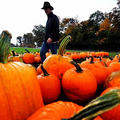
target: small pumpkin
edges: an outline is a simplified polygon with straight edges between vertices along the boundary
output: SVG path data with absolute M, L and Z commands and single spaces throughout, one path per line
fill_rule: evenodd
M 8 62 L 7 64 L 7 58 L 9 54 L 10 48 L 10 40 L 11 36 L 7 31 L 3 31 L 0 37 L 0 106 L 0 119 L 3 120 L 24 120 L 38 109 L 41 107 L 43 107 L 43 103 L 40 89 L 39 84 L 37 78 L 36 70 L 30 65 L 27 65 L 21 62 Z
M 40 63 L 41 61 L 40 53 L 36 53 L 34 59 L 35 64 L 36 63 Z
M 52 102 L 58 99 L 60 95 L 61 91 L 61 88 L 60 81 L 55 75 L 49 74 L 44 68 L 42 64 L 41 67 L 41 68 L 43 72 L 43 74 L 39 75 L 38 76 L 38 81 L 39 81 L 42 94 L 44 103 L 47 104 Z
M 67 70 L 63 76 L 62 83 L 63 90 L 66 96 L 71 100 L 77 102 L 82 102 L 80 103 L 86 102 L 90 100 L 95 97 L 96 92 L 97 88 L 97 83 L 96 79 L 90 70 L 86 69 L 81 69 L 79 65 L 76 63 L 72 61 L 71 63 L 75 65 L 75 68 Z
M 26 48 L 25 50 L 28 52 L 23 54 L 23 59 L 24 63 L 29 64 L 33 64 L 34 62 L 34 54 L 29 52 Z
M 9 56 L 8 58 L 8 62 L 13 62 L 14 61 L 19 62 L 23 62 L 22 55 L 16 56 L 15 52 L 13 50 L 12 52 L 13 56 Z

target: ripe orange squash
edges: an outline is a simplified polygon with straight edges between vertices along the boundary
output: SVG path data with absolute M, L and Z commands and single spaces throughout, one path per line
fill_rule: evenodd
M 29 64 L 33 64 L 34 62 L 34 54 L 29 52 L 27 49 L 25 50 L 29 53 L 24 53 L 23 55 L 23 59 L 24 63 Z
M 44 103 L 47 104 L 52 102 L 58 99 L 60 95 L 61 91 L 61 89 L 60 80 L 54 75 L 48 74 L 48 72 L 44 69 L 42 65 L 41 64 L 41 68 L 43 72 L 43 74 L 39 75 L 38 74 L 38 79 L 39 81 L 42 94 Z
M 113 87 L 120 87 L 120 71 L 116 71 L 118 72 L 112 72 L 105 81 L 104 87 L 106 88 Z
M 106 112 L 102 114 L 101 113 L 101 117 L 105 120 L 120 120 L 120 105 L 117 106 L 113 108 L 113 109 Z M 113 87 L 111 88 L 109 88 L 102 92 L 104 93 L 100 94 L 103 95 L 113 89 Z M 113 102 L 115 100 L 113 95 Z M 112 105 L 112 104 L 113 103 L 109 104 Z M 120 96 L 120 91 L 119 94 Z M 116 98 L 116 100 L 117 100 L 117 99 Z
M 93 62 L 93 57 L 90 62 L 91 63 L 87 62 L 83 64 L 82 62 L 80 66 L 84 68 L 86 68 L 90 70 L 94 75 L 96 78 L 97 82 L 99 86 L 103 85 L 104 82 L 108 75 L 107 69 L 100 63 L 98 62 Z
M 12 52 L 13 56 L 8 56 L 8 62 L 13 62 L 14 61 L 19 62 L 23 62 L 22 55 L 16 56 L 15 52 L 13 50 Z
M 41 61 L 40 53 L 36 53 L 34 59 L 35 64 L 36 63 L 40 63 Z
M 71 102 L 64 102 L 60 101 L 50 104 L 46 105 L 46 106 L 41 108 L 37 111 L 31 116 L 26 120 L 104 120 L 98 116 L 99 115 L 114 108 L 115 107 L 120 104 L 120 96 L 119 98 L 120 93 L 120 89 L 112 89 L 112 90 L 101 96 L 91 101 L 89 104 L 84 107 L 83 107 Z M 108 119 L 111 120 L 119 120 L 117 119 Z M 103 119 L 105 120 L 107 119 Z M 95 118 L 96 117 L 98 118 Z M 94 118 L 96 119 L 93 119 Z
M 113 72 L 120 71 L 120 62 L 112 62 L 109 66 L 113 71 Z
M 73 67 L 73 65 L 68 61 L 72 61 L 70 60 L 72 59 L 66 56 L 63 56 L 64 51 L 66 47 L 66 46 L 70 40 L 70 38 L 72 37 L 68 36 L 65 38 L 64 39 L 61 43 L 59 47 L 58 54 L 56 55 L 51 55 L 47 57 L 43 63 L 44 68 L 48 71 L 48 73 L 56 75 L 59 79 L 62 79 L 62 77 L 66 70 L 67 70 Z
M 0 38 L 0 106 L 0 120 L 24 120 L 38 109 L 43 106 L 43 103 L 40 89 L 39 84 L 37 79 L 37 75 L 35 70 L 31 65 L 27 65 L 21 62 L 11 62 L 7 63 L 7 58 L 9 53 L 10 47 L 10 40 L 11 36 L 10 35 L 7 31 L 3 31 Z
M 97 87 L 97 83 L 96 79 L 90 70 L 86 69 L 81 69 L 79 65 L 76 63 L 72 62 L 72 64 L 74 64 L 76 68 L 71 69 L 65 72 L 64 76 L 63 74 L 62 84 L 63 90 L 66 96 L 71 100 L 77 102 L 82 102 L 80 103 L 87 102 L 93 98 L 94 98 L 96 93 Z
M 49 104 L 44 107 L 40 109 L 35 113 L 26 120 L 62 120 L 62 118 L 69 118 L 79 111 L 79 110 L 83 108 L 83 107 L 71 102 L 67 102 L 59 101 L 51 104 Z

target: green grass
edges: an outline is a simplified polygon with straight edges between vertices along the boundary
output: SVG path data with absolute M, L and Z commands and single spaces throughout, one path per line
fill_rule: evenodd
M 17 47 L 12 47 L 11 50 L 14 50 L 16 53 L 21 54 L 25 53 L 26 52 L 25 49 L 26 49 L 33 53 L 34 52 L 40 52 L 40 49 L 33 48 L 29 48 Z M 75 50 L 67 50 L 65 51 L 74 52 L 86 52 L 88 51 Z M 115 56 L 116 54 L 120 54 L 119 52 L 109 52 L 110 56 Z
M 40 52 L 40 49 L 33 48 L 29 48 L 17 47 L 13 47 L 12 46 L 11 51 L 14 50 L 16 53 L 21 54 L 25 53 L 26 52 L 25 49 L 26 49 L 33 53 L 34 52 Z

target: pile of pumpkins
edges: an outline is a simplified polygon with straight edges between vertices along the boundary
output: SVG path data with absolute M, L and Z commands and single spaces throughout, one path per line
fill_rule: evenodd
M 3 31 L 0 37 L 0 106 L 1 104 L 0 111 L 0 119 L 3 120 L 92 120 L 90 119 L 97 120 L 119 120 L 120 116 L 120 87 L 119 89 L 120 83 L 120 65 L 118 56 L 112 60 L 102 59 L 104 60 L 99 60 L 93 57 L 87 58 L 86 60 L 79 64 L 74 61 L 69 57 L 63 55 L 65 47 L 69 41 L 70 36 L 68 36 L 62 41 L 57 55 L 49 55 L 43 63 L 37 69 L 30 64 L 26 64 L 22 62 L 8 62 L 8 60 L 10 45 L 11 34 L 7 31 Z M 60 99 L 63 94 L 67 99 L 61 101 Z

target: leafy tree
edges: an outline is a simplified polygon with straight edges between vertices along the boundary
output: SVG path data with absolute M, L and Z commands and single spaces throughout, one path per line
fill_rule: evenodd
M 110 22 L 109 18 L 108 18 L 104 19 L 104 21 L 100 24 L 100 28 L 99 31 L 108 30 L 110 29 Z
M 30 47 L 35 47 L 35 45 L 34 38 L 32 33 L 26 33 L 28 34 L 24 34 L 23 37 L 23 46 Z
M 113 30 L 120 30 L 120 8 L 114 7 L 116 8 L 112 8 L 114 9 L 108 14 L 110 22 L 111 22 L 111 27 L 112 25 Z
M 97 11 L 94 13 L 90 15 L 89 19 L 91 22 L 92 20 L 94 24 L 100 24 L 102 22 L 104 22 L 102 21 L 106 18 L 105 17 L 104 13 L 98 10 L 99 11 Z
M 45 33 L 45 27 L 41 25 L 37 25 L 39 26 L 35 25 L 32 31 L 34 35 L 34 40 L 37 44 L 37 46 L 41 46 L 42 43 L 44 39 Z

